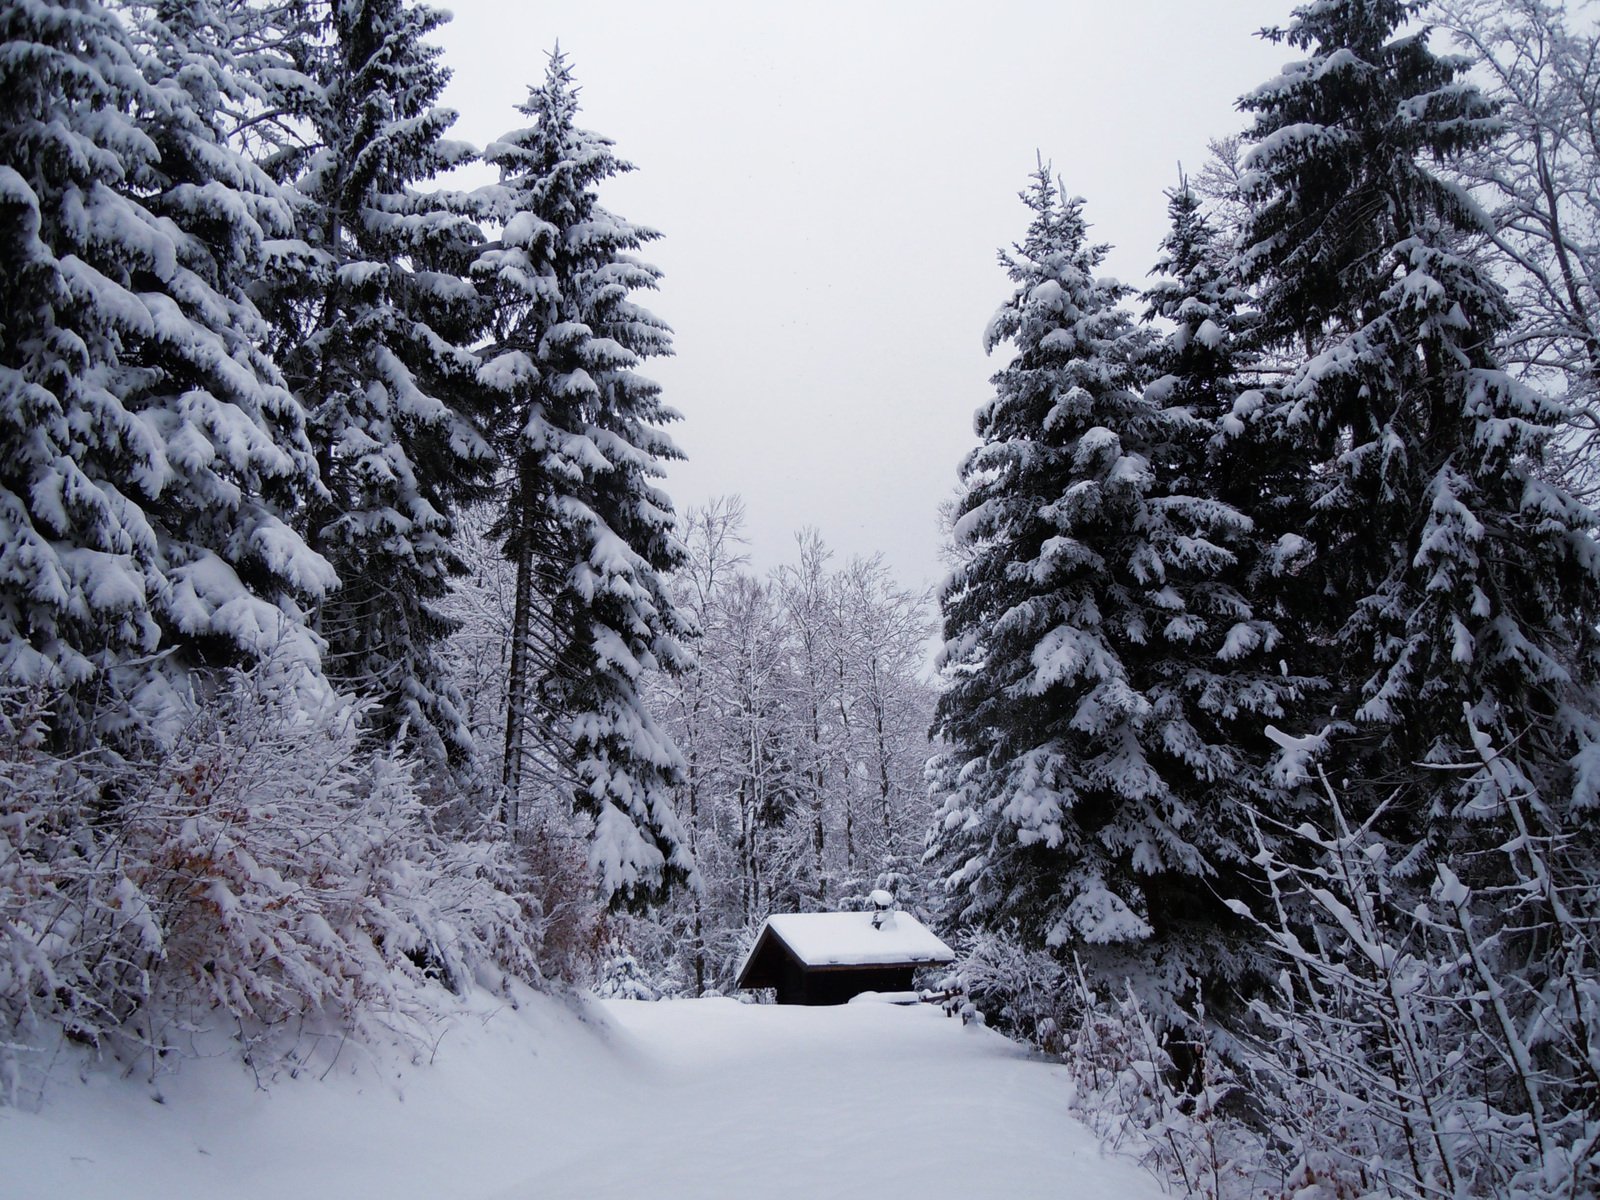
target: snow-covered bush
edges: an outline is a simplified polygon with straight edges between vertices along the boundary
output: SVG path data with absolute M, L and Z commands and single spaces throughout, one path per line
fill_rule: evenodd
M 13 694 L 0 698 L 0 1040 L 7 1058 L 7 1090 L 15 1100 L 25 1047 L 45 1045 L 57 1034 L 123 1058 L 145 1050 L 153 1062 L 202 1030 L 227 1030 L 256 1058 L 288 1050 L 299 1035 L 334 1028 L 364 1037 L 394 1034 L 445 1002 L 445 989 L 504 986 L 508 975 L 536 981 L 542 914 L 526 897 L 525 872 L 503 842 L 435 831 L 406 758 L 374 752 L 362 735 L 359 707 L 332 703 L 308 712 L 294 679 L 269 667 L 229 678 L 215 695 L 197 702 L 175 743 L 147 759 L 61 758 L 47 752 L 48 698 Z
M 600 998 L 654 1001 L 662 999 L 662 992 L 648 977 L 634 954 L 622 942 L 613 940 L 607 948 L 594 991 Z
M 1067 971 L 1049 954 L 1024 948 L 1017 939 L 979 930 L 967 935 L 958 942 L 959 956 L 949 983 L 962 994 L 987 1023 L 1005 1033 L 1050 1053 L 1063 1050 L 1062 1033 L 1072 1025 Z
M 597 898 L 587 856 L 588 835 L 585 818 L 564 811 L 564 799 L 549 795 L 524 808 L 515 851 L 521 872 L 519 890 L 540 917 L 539 963 L 545 977 L 583 985 L 596 979 L 605 940 L 606 911 Z
M 1503 821 L 1512 835 L 1493 852 L 1436 866 L 1424 886 L 1395 862 L 1381 830 L 1384 806 L 1354 826 L 1325 776 L 1327 830 L 1303 822 L 1281 852 L 1261 851 L 1275 916 L 1262 924 L 1284 963 L 1275 988 L 1252 1005 L 1266 1038 L 1247 1062 L 1268 1096 L 1265 1107 L 1274 1139 L 1293 1148 L 1295 1195 L 1578 1197 L 1594 1195 L 1600 1180 L 1600 940 L 1590 836 L 1585 828 L 1563 832 L 1550 823 L 1554 812 L 1475 727 L 1469 711 L 1466 722 L 1482 761 L 1460 768 L 1479 789 L 1480 819 Z
M 1219 1034 L 1207 1021 L 1203 1005 L 1197 1005 L 1187 1032 L 1170 1026 L 1160 1028 L 1131 987 L 1115 997 L 1096 994 L 1080 969 L 1071 980 L 1074 1021 L 1063 1052 L 1075 1079 L 1074 1112 L 1110 1145 L 1131 1153 L 1185 1194 L 1207 1198 L 1281 1196 L 1284 1173 L 1279 1151 L 1247 1107 L 1248 1090 L 1235 1068 L 1210 1043 Z

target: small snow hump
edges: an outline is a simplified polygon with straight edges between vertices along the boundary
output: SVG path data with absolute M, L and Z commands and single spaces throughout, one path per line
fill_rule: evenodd
M 894 898 L 892 894 L 886 890 L 880 888 L 872 891 L 868 898 L 875 910 L 871 923 L 874 930 L 893 926 L 893 914 Z

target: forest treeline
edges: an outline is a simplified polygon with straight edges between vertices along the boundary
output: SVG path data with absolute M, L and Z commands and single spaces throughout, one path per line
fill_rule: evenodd
M 1239 102 L 1249 124 L 1168 193 L 1170 228 L 1144 292 L 1102 278 L 1083 199 L 1043 160 L 1022 194 L 1027 225 L 1000 261 L 1012 288 L 984 335 L 1000 364 L 946 516 L 951 570 L 935 612 L 873 558 L 837 562 L 814 530 L 766 577 L 748 570 L 736 498 L 679 513 L 660 486 L 674 414 L 640 366 L 671 351 L 671 331 L 639 301 L 659 280 L 640 252 L 658 235 L 603 208 L 598 189 L 629 165 L 579 121 L 571 66 L 556 52 L 510 132 L 481 151 L 450 139 L 434 10 L 398 0 L 13 0 L 0 21 L 0 1004 L 6 1096 L 26 1100 L 60 1037 L 151 1068 L 207 1030 L 228 1030 L 260 1061 L 313 1056 L 323 1036 L 421 1027 L 443 991 L 564 977 L 630 996 L 722 992 L 768 911 L 850 907 L 882 887 L 957 943 L 967 1010 L 1069 1058 L 1086 1116 L 1130 1136 L 1197 1195 L 1591 1195 L 1600 1158 L 1599 558 L 1593 508 L 1600 318 L 1600 41 L 1582 17 L 1540 0 L 1313 0 L 1264 33 L 1295 59 Z M 455 190 L 442 177 L 477 160 L 499 181 Z

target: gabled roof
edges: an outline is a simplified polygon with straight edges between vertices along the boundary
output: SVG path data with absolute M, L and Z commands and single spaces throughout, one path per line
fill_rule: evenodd
M 883 914 L 881 926 L 873 926 L 874 912 L 775 914 L 768 917 L 738 973 L 738 987 L 761 985 L 745 983 L 757 959 L 771 953 L 777 943 L 807 970 L 875 966 L 911 966 L 950 963 L 955 957 L 950 948 L 909 913 L 897 911 Z

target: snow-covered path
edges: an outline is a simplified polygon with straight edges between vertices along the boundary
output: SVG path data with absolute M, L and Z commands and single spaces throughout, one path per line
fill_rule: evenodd
M 639 1099 L 659 1116 L 642 1121 L 627 1139 L 652 1167 L 646 1192 L 639 1191 L 638 1161 L 564 1161 L 506 1196 L 677 1197 L 964 1197 L 1126 1197 L 1158 1194 L 1152 1179 L 1127 1163 L 1103 1158 L 1091 1134 L 1065 1116 L 1065 1072 L 1033 1059 L 996 1035 L 946 1019 L 935 1008 L 861 1004 L 830 1008 L 751 1006 L 715 1001 L 607 1005 L 613 1018 L 653 1060 Z
M 579 1020 L 559 1004 L 536 997 L 523 1011 L 463 1021 L 442 1042 L 434 1066 L 398 1073 L 373 1058 L 342 1066 L 323 1083 L 286 1080 L 261 1093 L 227 1063 L 193 1064 L 161 1085 L 163 1104 L 150 1103 L 150 1084 L 105 1081 L 55 1086 L 41 1115 L 0 1109 L 0 1194 L 10 1197 L 129 1198 L 333 1196 L 390 1200 L 709 1200 L 738 1196 L 888 1200 L 896 1196 L 1073 1200 L 1155 1200 L 1156 1182 L 1131 1163 L 1103 1155 L 1090 1133 L 1065 1115 L 1067 1083 L 1063 1069 L 1038 1061 L 993 1033 L 946 1019 L 934 1008 L 863 1004 L 821 1009 L 741 1005 L 729 1000 L 603 1003 Z

